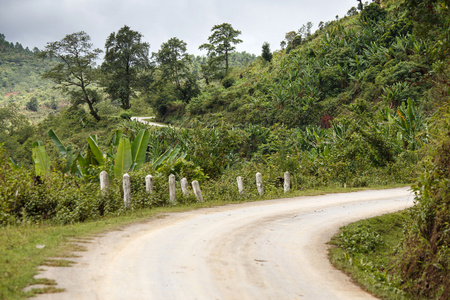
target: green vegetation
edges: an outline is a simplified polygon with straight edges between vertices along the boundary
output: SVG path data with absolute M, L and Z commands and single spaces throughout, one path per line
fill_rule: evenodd
M 379 268 L 383 263 L 365 257 L 375 251 L 381 251 L 389 242 L 368 225 L 349 230 L 338 243 L 349 253 L 337 260 L 375 271 L 380 280 L 370 281 L 373 288 L 380 287 L 399 295 L 406 293 L 413 297 L 448 298 L 449 275 L 448 182 L 449 83 L 450 79 L 448 36 L 450 23 L 447 0 L 412 1 L 377 1 L 350 11 L 346 17 L 320 25 L 313 34 L 311 22 L 287 33 L 282 43 L 284 50 L 272 53 L 268 44 L 263 45 L 261 57 L 233 51 L 240 32 L 227 23 L 214 26 L 207 43 L 201 46 L 208 51 L 208 56 L 196 57 L 187 53 L 187 43 L 177 38 L 170 38 L 150 59 L 148 43 L 142 41 L 142 35 L 127 26 L 108 36 L 104 60 L 100 67 L 95 66 L 102 50 L 91 48 L 88 35 L 83 32 L 69 34 L 59 42 L 50 42 L 44 51 L 22 49 L 20 44 L 12 45 L 0 34 L 1 63 L 0 68 L 0 221 L 1 229 L 20 230 L 34 226 L 53 229 L 85 222 L 100 222 L 117 217 L 170 206 L 167 193 L 167 175 L 200 181 L 205 201 L 235 202 L 261 199 L 254 186 L 255 172 L 262 172 L 266 197 L 280 197 L 283 193 L 279 179 L 286 170 L 291 173 L 292 195 L 307 189 L 333 189 L 412 184 L 417 194 L 417 204 L 409 217 L 396 217 L 406 221 L 405 233 L 395 248 L 395 269 Z M 123 207 L 121 175 L 130 171 L 132 187 L 132 206 L 128 211 Z M 177 127 L 151 127 L 130 120 L 131 116 L 144 116 L 155 113 L 157 120 L 172 124 Z M 99 191 L 99 173 L 104 170 L 110 174 L 110 189 L 106 194 Z M 154 193 L 148 195 L 142 187 L 146 174 L 152 174 L 155 182 Z M 237 176 L 242 176 L 246 190 L 243 196 L 234 188 Z M 196 205 L 194 196 L 179 198 L 180 205 Z M 380 281 L 390 282 L 392 276 L 392 288 L 384 288 Z M 49 90 L 57 87 L 64 96 Z M 38 55 L 51 59 L 39 60 Z
M 335 236 L 329 244 L 337 246 L 331 248 L 329 252 L 331 261 L 334 265 L 348 274 L 365 289 L 382 299 L 416 299 L 415 297 L 411 297 L 402 290 L 402 279 L 401 275 L 398 271 L 395 255 L 399 250 L 399 240 L 402 238 L 405 224 L 411 221 L 409 214 L 406 211 L 401 213 L 391 214 L 378 217 L 357 222 L 341 228 L 341 233 Z
M 222 23 L 224 24 L 214 26 L 211 31 L 214 33 L 208 38 L 209 43 L 210 44 L 206 43 L 200 46 L 199 49 L 203 49 L 208 51 L 208 65 L 212 66 L 212 65 L 216 66 L 219 65 L 225 61 L 225 75 L 229 74 L 228 73 L 229 67 L 229 54 L 235 50 L 235 46 L 234 45 L 242 42 L 243 41 L 237 38 L 241 33 L 240 31 L 234 29 L 231 25 L 227 23 Z
M 53 68 L 43 74 L 43 78 L 49 79 L 56 83 L 63 93 L 69 94 L 73 107 L 82 104 L 87 104 L 91 115 L 99 122 L 100 118 L 94 105 L 101 100 L 97 91 L 93 86 L 95 82 L 94 69 L 95 62 L 102 50 L 98 49 L 91 50 L 92 46 L 90 42 L 90 37 L 84 32 L 80 32 L 68 35 L 59 42 L 48 43 L 46 50 L 40 53 L 40 56 L 54 58 L 60 61 Z
M 104 72 L 106 91 L 109 95 L 112 101 L 119 101 L 122 108 L 127 109 L 131 108 L 130 100 L 135 96 L 136 91 L 141 85 L 146 83 L 146 75 L 141 72 L 149 68 L 149 62 L 148 58 L 149 52 L 149 44 L 141 41 L 142 35 L 138 32 L 131 30 L 129 26 L 124 26 L 117 33 L 111 33 L 106 42 L 105 46 L 106 50 L 102 70 Z

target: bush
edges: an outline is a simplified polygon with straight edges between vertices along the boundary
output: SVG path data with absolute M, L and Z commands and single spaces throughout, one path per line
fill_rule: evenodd
M 222 86 L 226 89 L 232 86 L 235 82 L 234 78 L 230 77 L 227 77 L 222 80 Z
M 32 97 L 26 104 L 26 108 L 31 111 L 35 111 L 34 112 L 38 111 L 39 105 L 37 100 L 36 97 Z
M 131 120 L 132 114 L 127 112 L 122 112 L 120 115 L 121 118 L 127 120 Z

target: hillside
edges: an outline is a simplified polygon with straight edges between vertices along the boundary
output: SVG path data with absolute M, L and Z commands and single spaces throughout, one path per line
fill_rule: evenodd
M 42 119 L 49 114 L 54 113 L 67 105 L 67 99 L 58 92 L 53 90 L 54 84 L 47 80 L 41 78 L 41 74 L 52 66 L 52 62 L 43 60 L 36 55 L 41 51 L 35 47 L 32 51 L 18 43 L 14 44 L 7 41 L 5 36 L 0 32 L 0 107 L 4 107 L 11 103 L 17 105 L 20 112 L 26 115 L 29 120 L 35 123 Z
M 379 110 L 396 108 L 406 104 L 409 98 L 415 106 L 425 109 L 424 113 L 428 115 L 436 109 L 435 100 L 430 93 L 433 86 L 432 58 L 426 54 L 432 42 L 413 33 L 413 23 L 407 18 L 405 10 L 397 10 L 390 6 L 383 8 L 373 2 L 360 14 L 351 9 L 347 17 L 324 25 L 312 35 L 301 31 L 291 33 L 286 50 L 275 53 L 271 62 L 260 59 L 247 68 L 236 70 L 228 76 L 231 86 L 224 87 L 220 82 L 213 86 L 206 87 L 198 97 L 193 98 L 185 108 L 187 118 L 197 118 L 211 124 L 221 120 L 234 124 L 250 124 L 268 126 L 278 123 L 291 127 L 315 125 L 327 128 L 331 120 L 348 113 L 346 106 L 358 99 L 363 99 Z M 171 117 L 166 115 L 159 117 L 166 119 Z

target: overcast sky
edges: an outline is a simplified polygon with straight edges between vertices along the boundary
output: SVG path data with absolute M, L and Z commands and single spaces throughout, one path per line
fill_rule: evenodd
M 47 43 L 61 40 L 65 35 L 84 30 L 90 36 L 95 47 L 103 50 L 106 39 L 111 32 L 116 32 L 125 25 L 144 35 L 143 40 L 149 43 L 151 52 L 158 52 L 162 43 L 173 37 L 186 41 L 189 53 L 199 55 L 207 54 L 197 49 L 206 42 L 213 26 L 224 23 L 230 23 L 233 28 L 242 32 L 240 38 L 244 41 L 237 46 L 237 50 L 260 55 L 262 43 L 269 42 L 272 51 L 278 50 L 286 32 L 299 29 L 310 20 L 316 29 L 319 22 L 333 20 L 336 16 L 343 17 L 352 6 L 357 6 L 357 0 L 0 0 L 0 33 L 3 33 L 8 41 L 21 43 L 24 47 L 43 49 Z

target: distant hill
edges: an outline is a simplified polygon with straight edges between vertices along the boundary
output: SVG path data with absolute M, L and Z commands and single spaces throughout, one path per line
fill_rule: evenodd
M 52 66 L 51 60 L 43 60 L 38 57 L 39 49 L 35 47 L 33 50 L 24 47 L 19 43 L 7 42 L 5 35 L 0 33 L 0 107 L 13 103 L 19 106 L 20 111 L 26 115 L 31 121 L 36 122 L 51 113 L 62 107 L 67 105 L 67 100 L 58 92 L 53 90 L 54 84 L 48 80 L 41 79 L 40 74 Z

